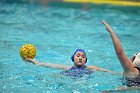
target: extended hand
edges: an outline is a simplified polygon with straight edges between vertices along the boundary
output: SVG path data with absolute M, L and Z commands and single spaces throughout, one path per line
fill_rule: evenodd
M 28 62 L 32 62 L 33 59 L 29 58 L 26 58 L 25 61 Z
M 29 62 L 34 64 L 38 64 L 40 62 L 35 61 L 35 60 L 30 58 L 26 58 L 26 60 L 24 61 Z
M 105 26 L 107 31 L 109 32 L 113 31 L 112 30 L 108 24 L 107 25 L 106 21 L 103 20 L 102 22 Z

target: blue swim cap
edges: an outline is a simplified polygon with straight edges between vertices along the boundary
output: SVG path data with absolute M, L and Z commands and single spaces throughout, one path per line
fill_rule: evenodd
M 86 52 L 82 49 L 77 49 L 74 53 L 71 58 L 71 59 L 74 63 L 74 55 L 78 52 L 83 52 L 86 56 Z M 86 59 L 85 64 L 87 61 L 87 56 Z

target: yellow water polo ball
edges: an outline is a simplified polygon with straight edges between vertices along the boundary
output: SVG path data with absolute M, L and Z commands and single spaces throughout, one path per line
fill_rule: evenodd
M 20 51 L 20 55 L 22 59 L 30 58 L 33 59 L 36 55 L 36 49 L 34 45 L 30 44 L 26 44 L 22 46 L 21 45 Z

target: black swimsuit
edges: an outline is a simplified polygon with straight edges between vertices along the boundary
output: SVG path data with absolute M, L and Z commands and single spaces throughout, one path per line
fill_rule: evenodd
M 91 73 L 95 72 L 88 69 L 87 68 L 86 66 L 79 67 L 73 66 L 73 67 L 67 70 L 61 72 L 61 74 L 72 77 L 73 78 L 80 78 L 86 75 L 93 74 Z
M 135 78 L 130 78 L 124 77 L 123 79 L 123 83 L 122 81 L 123 85 L 127 85 L 129 87 L 136 86 L 140 86 L 140 76 L 139 76 Z M 140 68 L 135 67 L 139 70 L 140 73 Z

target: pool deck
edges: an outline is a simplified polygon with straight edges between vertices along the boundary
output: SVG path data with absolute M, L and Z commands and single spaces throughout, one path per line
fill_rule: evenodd
M 139 6 L 140 8 L 140 1 L 136 0 L 63 0 L 63 2 L 76 3 L 88 3 L 101 4 L 110 4 L 122 6 Z

